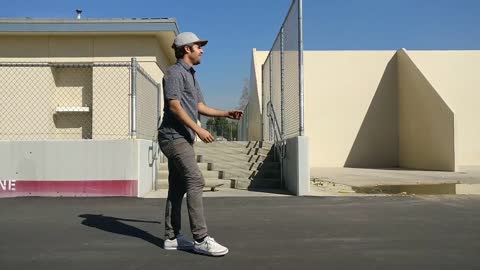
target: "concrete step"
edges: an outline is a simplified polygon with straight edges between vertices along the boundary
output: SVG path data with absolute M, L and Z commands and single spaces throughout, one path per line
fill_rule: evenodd
M 209 146 L 225 146 L 234 147 L 241 146 L 243 145 L 236 142 L 238 141 L 215 141 L 211 143 L 208 143 L 208 144 L 201 141 L 196 141 L 194 145 L 195 146 L 204 146 L 202 145 Z
M 247 189 L 264 188 L 268 188 L 277 189 L 281 188 L 281 183 L 279 178 L 277 179 L 257 179 L 253 180 L 238 178 L 240 179 L 232 179 L 232 188 L 241 189 Z
M 223 179 L 223 172 L 217 171 L 210 171 L 204 170 L 202 171 L 201 171 L 204 178 Z M 167 171 L 159 171 L 157 174 L 157 179 L 168 179 L 169 172 Z
M 264 147 L 271 148 L 274 144 L 273 142 L 263 141 L 238 141 L 234 143 L 236 143 L 242 145 L 246 147 L 253 147 L 260 148 Z
M 250 142 L 216 142 L 211 144 L 197 143 L 194 146 L 199 167 L 205 179 L 207 188 L 219 184 L 223 184 L 222 188 L 229 187 L 240 189 L 263 188 L 270 188 L 275 189 L 280 188 L 280 163 L 274 161 L 272 147 L 273 143 L 252 141 Z M 168 188 L 168 165 L 165 163 L 159 165 L 159 170 L 156 184 L 158 189 Z
M 197 155 L 197 162 L 206 163 L 210 162 L 214 163 L 219 162 L 250 162 L 248 163 L 254 162 L 273 161 L 274 159 L 272 155 L 249 155 L 237 154 L 217 155 L 210 154 L 208 155 Z
M 208 188 L 218 185 L 223 185 L 220 187 L 225 188 L 230 188 L 231 186 L 232 181 L 230 180 L 222 179 L 210 178 L 206 178 L 205 181 L 205 187 Z M 156 188 L 159 189 L 168 189 L 168 180 L 157 180 L 156 183 Z
M 212 167 L 211 166 L 211 163 L 197 163 L 200 169 L 200 170 L 205 171 L 212 170 L 208 168 Z M 168 163 L 158 163 L 157 165 L 158 171 L 168 171 Z
M 267 155 L 271 153 L 273 154 L 273 149 L 253 148 L 218 148 L 212 147 L 210 148 L 196 148 L 195 151 L 196 154 L 207 155 L 211 154 L 220 155 L 229 155 L 227 154 L 236 155 L 240 154 L 245 155 Z
M 278 170 L 266 170 L 256 171 L 240 170 L 230 169 L 232 170 L 224 171 L 223 170 L 221 179 L 227 179 L 244 178 L 251 179 L 264 178 L 271 179 L 280 178 L 280 171 Z
M 231 168 L 227 170 L 210 170 L 212 171 L 203 170 L 201 171 L 204 178 L 232 179 L 237 178 L 246 178 L 250 179 L 261 178 L 280 178 L 280 172 L 278 169 L 260 170 L 251 170 L 235 168 Z M 157 173 L 157 179 L 168 179 L 168 174 L 169 176 L 168 170 L 162 170 Z
M 262 170 L 280 170 L 280 163 L 278 162 L 269 161 L 261 162 L 240 162 L 236 161 L 232 162 L 226 162 L 220 161 L 213 163 L 208 163 L 212 165 L 209 167 L 211 170 L 226 171 L 233 169 L 239 169 L 251 171 Z
M 203 147 L 207 148 L 212 147 L 220 147 L 241 148 L 271 148 L 275 144 L 271 143 L 258 143 L 234 142 L 218 142 L 210 143 L 206 144 L 202 142 L 198 142 L 194 144 L 194 147 Z
M 273 154 L 273 149 L 271 148 L 248 148 L 247 153 L 245 154 L 250 155 L 257 155 L 262 154 L 266 155 Z
M 273 145 L 273 143 L 271 142 L 258 142 L 250 141 L 252 142 L 244 141 L 236 141 L 232 142 L 218 141 L 217 142 L 206 144 L 202 142 L 196 142 L 194 145 L 195 148 L 201 148 L 218 147 L 245 148 L 266 148 L 270 149 Z
M 220 171 L 227 171 L 230 169 L 240 169 L 252 171 L 259 170 L 266 170 L 275 169 L 280 170 L 280 163 L 272 161 L 256 162 L 250 162 L 246 161 L 244 162 L 240 162 L 237 160 L 229 162 L 221 160 L 223 161 L 218 161 L 214 163 L 212 162 L 197 163 L 201 171 L 209 171 L 213 170 Z M 168 171 L 168 163 L 158 163 L 157 168 L 158 166 L 158 171 Z

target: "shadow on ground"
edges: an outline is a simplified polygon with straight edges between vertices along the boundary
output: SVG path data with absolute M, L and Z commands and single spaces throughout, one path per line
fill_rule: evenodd
M 82 214 L 78 216 L 85 219 L 80 223 L 86 226 L 99 229 L 107 232 L 114 233 L 137 238 L 142 239 L 159 247 L 163 248 L 164 240 L 134 226 L 129 225 L 121 221 L 131 222 L 152 223 L 161 224 L 161 222 L 155 221 L 149 221 L 129 219 L 120 218 L 101 215 L 95 214 Z

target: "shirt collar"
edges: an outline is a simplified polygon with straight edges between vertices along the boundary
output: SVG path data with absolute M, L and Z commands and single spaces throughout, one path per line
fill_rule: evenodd
M 192 73 L 192 74 L 196 72 L 195 69 L 188 64 L 182 59 L 178 59 L 177 63 L 188 71 Z

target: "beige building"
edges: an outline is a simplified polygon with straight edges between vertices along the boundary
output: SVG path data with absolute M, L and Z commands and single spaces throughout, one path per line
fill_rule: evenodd
M 0 188 L 0 197 L 31 196 L 129 196 L 142 197 L 154 188 L 157 172 L 158 147 L 155 143 L 157 123 L 162 107 L 161 81 L 167 68 L 176 61 L 171 45 L 179 31 L 175 19 L 89 19 L 67 20 L 33 19 L 0 19 L 0 180 L 10 183 L 8 188 Z
M 8 140 L 55 139 L 105 139 L 126 138 L 130 135 L 131 115 L 130 91 L 132 82 L 131 59 L 135 57 L 143 73 L 137 78 L 138 96 L 137 102 L 140 109 L 136 117 L 138 129 L 149 134 L 137 134 L 150 139 L 155 130 L 150 126 L 152 122 L 156 125 L 156 119 L 146 119 L 161 106 L 162 100 L 157 92 L 165 69 L 176 61 L 171 45 L 178 31 L 176 21 L 172 19 L 102 19 L 96 20 L 0 19 L 0 91 L 3 95 L 0 117 L 0 139 Z
M 475 117 L 480 115 L 480 78 L 477 73 L 480 68 L 480 51 L 411 51 L 403 49 L 396 51 L 304 51 L 305 134 L 309 139 L 310 167 L 405 168 L 427 170 L 438 170 L 453 171 L 465 166 L 480 166 L 480 125 Z M 250 83 L 250 101 L 248 107 L 248 118 L 243 129 L 243 139 L 256 140 L 265 139 L 262 128 L 262 66 L 269 52 L 253 50 Z

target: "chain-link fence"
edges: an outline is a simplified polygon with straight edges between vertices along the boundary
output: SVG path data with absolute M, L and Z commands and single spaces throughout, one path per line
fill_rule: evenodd
M 138 64 L 131 62 L 103 63 L 83 63 L 79 64 L 63 63 L 0 63 L 0 140 L 66 140 L 89 139 L 118 139 L 134 137 L 136 130 L 139 138 L 151 139 L 155 136 L 158 114 L 158 104 L 159 86 L 143 70 L 139 72 L 136 79 L 132 80 L 132 71 L 138 68 Z M 135 100 L 135 93 L 139 97 Z
M 209 131 L 216 141 L 237 141 L 238 139 L 238 123 L 233 122 L 229 122 L 229 123 L 221 125 L 209 124 L 206 125 L 206 130 Z
M 262 73 L 263 83 L 262 87 L 263 95 L 263 140 L 274 140 L 275 127 L 271 117 L 274 113 L 279 126 L 277 132 L 280 139 L 285 139 L 297 136 L 302 136 L 304 131 L 303 100 L 303 53 L 302 20 L 302 0 L 294 0 L 287 15 L 279 33 L 262 68 Z
M 139 66 L 137 66 L 136 85 L 136 122 L 137 128 L 136 133 L 136 137 L 140 139 L 156 140 L 157 130 L 157 125 L 159 114 L 159 106 L 160 84 L 157 84 L 154 79 L 150 77 L 148 73 Z
M 248 133 L 249 113 L 249 108 L 248 104 L 244 107 L 239 109 L 243 110 L 243 117 L 238 121 L 237 128 L 237 140 L 242 141 L 248 140 Z
M 267 105 L 271 98 L 271 85 L 270 81 L 271 75 L 270 70 L 271 72 L 271 64 L 272 60 L 269 56 L 262 67 L 262 106 L 263 110 L 262 115 L 262 128 L 263 140 L 268 141 L 273 141 L 273 134 L 272 125 L 268 118 L 267 111 Z

